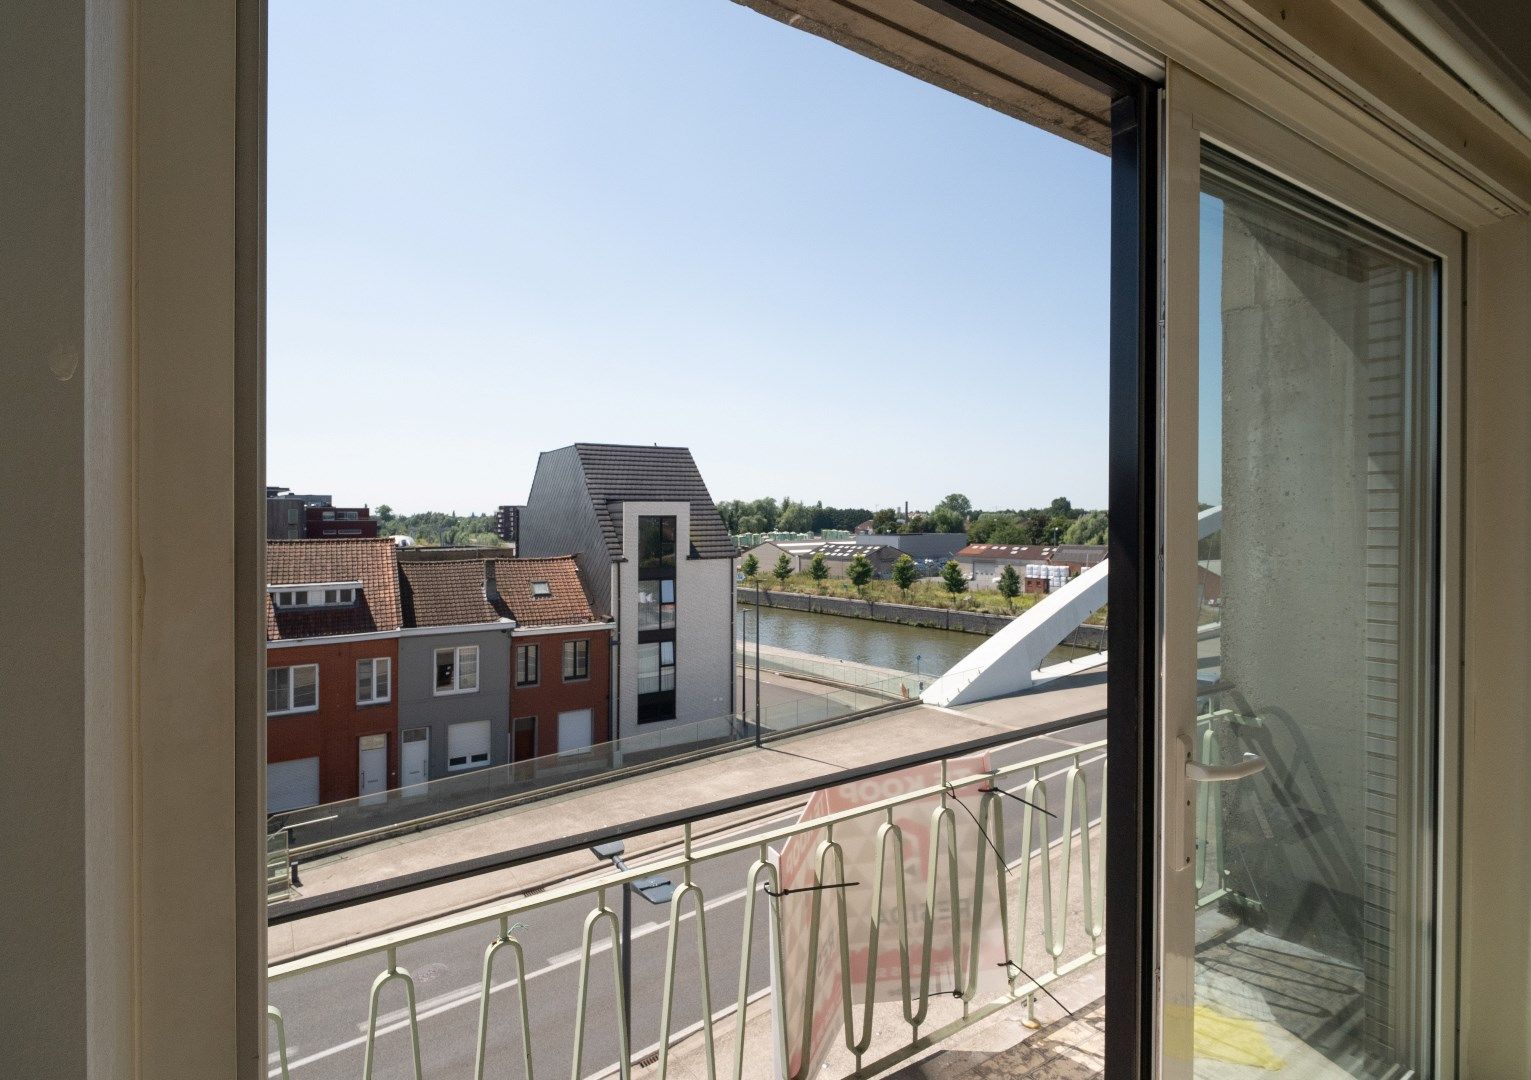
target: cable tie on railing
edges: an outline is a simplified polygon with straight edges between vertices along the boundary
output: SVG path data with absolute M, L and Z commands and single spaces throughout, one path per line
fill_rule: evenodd
M 1041 806 L 1020 797 L 1007 790 L 991 785 L 990 787 L 978 789 L 981 793 L 997 793 L 1012 799 L 1056 819 L 1056 814 Z
M 859 881 L 820 884 L 776 891 L 767 886 L 763 886 L 763 891 L 772 898 L 779 898 L 795 893 L 810 892 L 841 888 L 847 888 L 860 885 Z
M 1002 853 L 987 832 L 977 817 L 962 801 L 960 797 L 956 795 L 955 786 L 949 782 L 944 785 L 957 803 L 973 820 L 980 833 L 994 852 L 999 865 L 1008 875 L 1011 871 Z
M 1024 978 L 1031 982 L 1044 993 L 1070 1017 L 1074 1015 L 1073 1011 L 1066 1006 L 1044 985 L 1032 977 L 1016 963 L 1008 957 L 996 966 L 1004 968 L 1014 968 Z

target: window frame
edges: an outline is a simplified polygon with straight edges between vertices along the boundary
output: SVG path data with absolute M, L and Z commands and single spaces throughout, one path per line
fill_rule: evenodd
M 265 715 L 269 717 L 294 715 L 317 712 L 320 706 L 319 689 L 320 679 L 319 666 L 316 662 L 290 665 L 267 667 L 267 710 Z M 299 707 L 293 705 L 296 695 L 296 682 L 295 671 L 310 668 L 313 672 L 313 704 Z M 288 707 L 274 711 L 270 709 L 271 680 L 273 673 L 287 672 L 287 681 L 286 694 Z
M 436 647 L 433 651 L 433 696 L 449 696 L 476 693 L 480 690 L 479 645 L 468 645 Z M 452 652 L 452 679 L 450 688 L 443 688 L 440 683 L 441 654 Z M 473 685 L 469 687 L 462 686 L 463 657 L 470 654 L 473 658 Z
M 540 686 L 540 644 L 534 641 L 516 645 L 514 679 L 514 687 L 519 688 L 532 688 Z M 523 680 L 523 673 L 529 669 L 532 677 L 528 680 Z M 523 664 L 523 657 L 530 658 L 530 664 Z
M 564 683 L 588 681 L 590 677 L 589 670 L 589 638 L 582 638 L 563 641 L 562 674 Z M 571 660 L 575 673 L 571 674 Z
M 388 656 L 358 658 L 356 662 L 357 676 L 357 694 L 356 705 L 361 706 L 370 706 L 391 702 L 393 685 L 392 674 L 392 658 Z M 370 697 L 365 698 L 361 697 L 361 669 L 363 664 L 370 665 L 369 680 Z M 387 688 L 387 693 L 381 696 L 377 694 L 379 664 L 385 665 Z

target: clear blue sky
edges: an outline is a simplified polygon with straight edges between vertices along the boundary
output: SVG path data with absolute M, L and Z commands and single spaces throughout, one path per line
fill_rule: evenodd
M 1039 505 L 1062 493 L 1083 507 L 1106 504 L 1108 159 L 723 0 L 441 3 L 273 0 L 270 13 L 268 479 L 349 502 L 468 512 L 525 499 L 539 451 L 582 440 L 690 445 L 715 498 L 790 496 L 840 505 L 929 505 L 956 489 L 980 506 Z

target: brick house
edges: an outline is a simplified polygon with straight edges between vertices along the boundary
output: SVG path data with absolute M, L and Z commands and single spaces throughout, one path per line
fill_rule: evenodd
M 405 629 L 401 637 L 399 726 L 405 784 L 585 747 L 609 739 L 611 622 L 595 614 L 572 556 L 527 559 L 488 557 L 470 550 L 404 549 L 398 552 Z
M 398 782 L 397 712 L 395 686 L 402 612 L 392 539 L 270 540 L 267 546 L 267 753 L 268 813 L 382 792 Z

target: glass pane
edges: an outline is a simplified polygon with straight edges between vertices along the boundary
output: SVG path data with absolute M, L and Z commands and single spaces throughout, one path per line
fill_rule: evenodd
M 455 649 L 436 650 L 435 656 L 436 676 L 436 690 L 448 690 L 453 688 L 453 679 L 455 667 Z
M 317 667 L 310 665 L 292 668 L 292 708 L 297 709 L 314 707 L 317 702 Z
M 358 702 L 366 702 L 372 700 L 372 660 L 358 660 L 356 666 L 356 679 L 357 687 L 356 698 Z
M 382 658 L 375 661 L 375 679 L 374 686 L 376 699 L 388 699 L 391 694 L 391 658 Z
M 1242 163 L 1209 149 L 1204 155 L 1201 215 L 1198 620 L 1198 760 L 1217 765 L 1257 754 L 1267 767 L 1247 780 L 1198 784 L 1195 1048 L 1197 1077 L 1224 1077 L 1251 1066 L 1280 1077 L 1428 1075 L 1432 981 L 1433 668 L 1430 656 L 1435 599 L 1432 541 L 1436 511 L 1434 385 L 1437 277 L 1434 259 Z
M 459 650 L 458 660 L 459 664 L 458 683 L 458 689 L 475 689 L 477 685 L 478 651 L 476 646 Z

